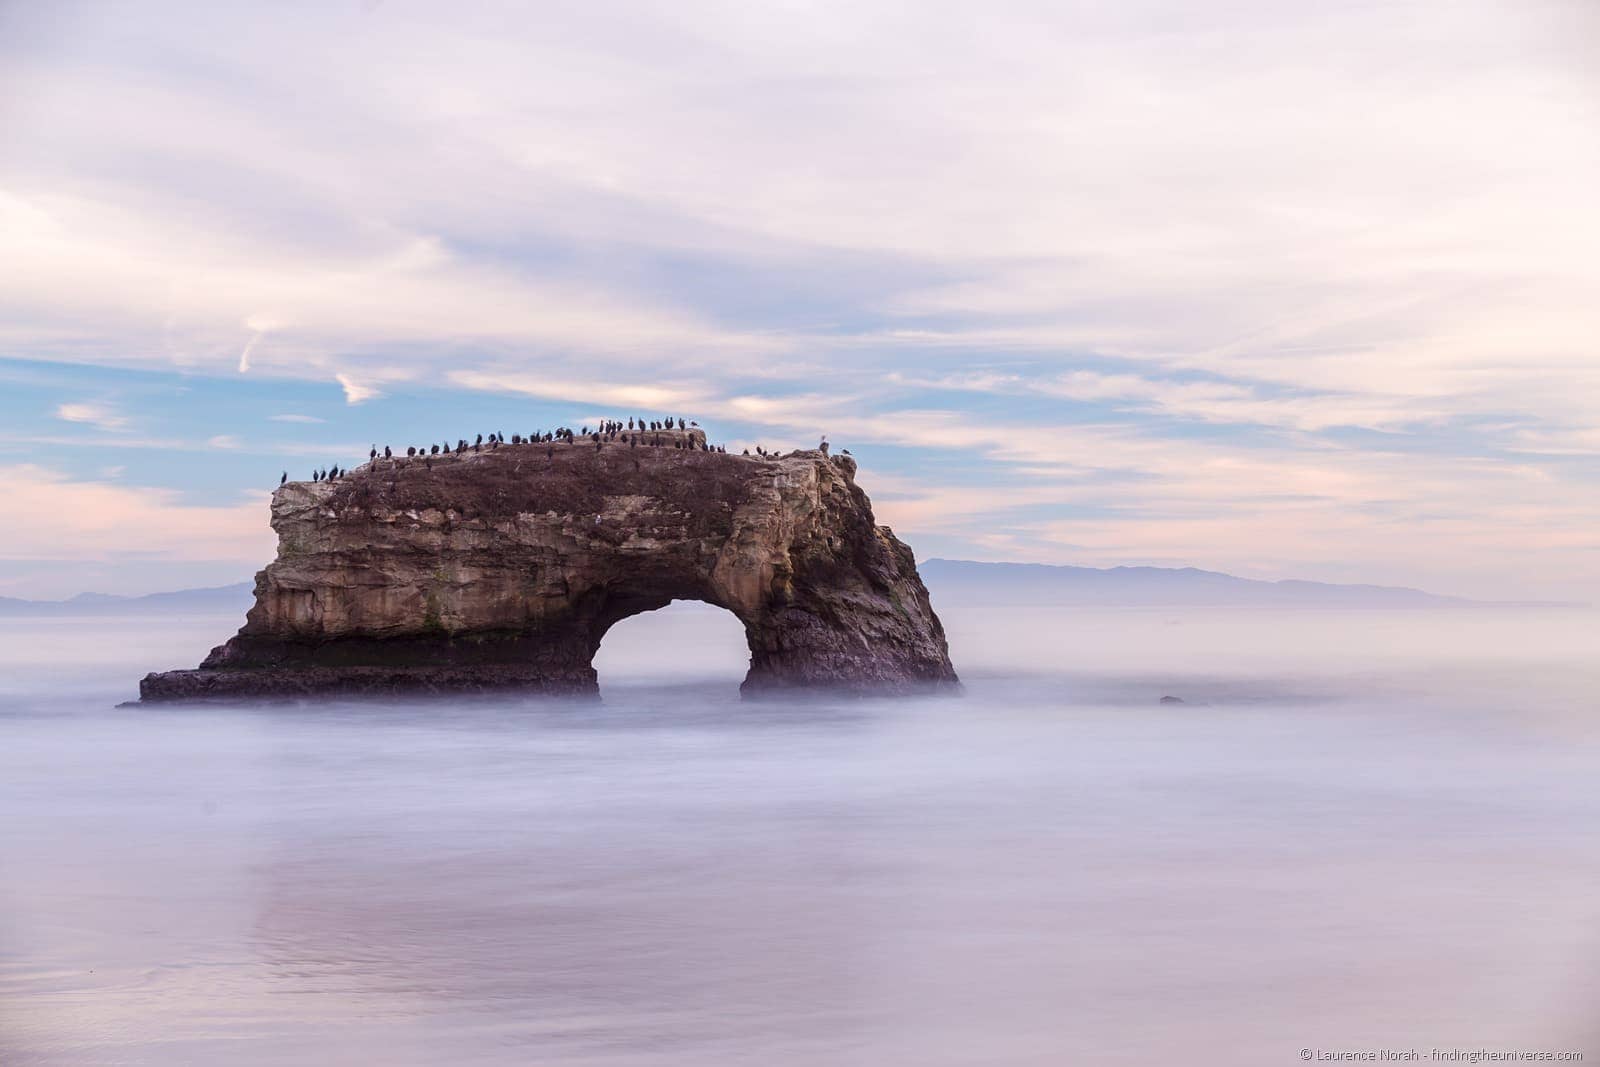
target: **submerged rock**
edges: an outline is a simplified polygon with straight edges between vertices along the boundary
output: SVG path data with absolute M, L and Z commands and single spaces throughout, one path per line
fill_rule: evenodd
M 1180 697 L 1169 695 L 1164 695 L 1159 700 L 1159 704 L 1164 705 L 1182 705 L 1187 702 Z
M 150 674 L 140 682 L 142 700 L 513 688 L 560 693 L 597 693 L 591 660 L 608 628 L 623 618 L 688 598 L 726 607 L 744 623 L 751 657 L 745 692 L 806 686 L 900 692 L 956 688 L 944 633 L 907 546 L 875 521 L 852 459 L 811 450 L 761 458 L 704 451 L 702 430 L 649 434 L 667 447 L 630 447 L 623 443 L 510 445 L 479 453 L 376 460 L 331 482 L 291 482 L 274 492 L 270 520 L 280 539 L 276 560 L 256 576 L 255 603 L 238 635 L 212 651 L 198 669 Z

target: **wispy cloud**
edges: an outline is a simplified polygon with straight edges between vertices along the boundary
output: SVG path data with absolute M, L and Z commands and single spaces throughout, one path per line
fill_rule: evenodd
M 376 387 L 358 382 L 352 376 L 342 373 L 334 375 L 343 390 L 346 402 L 350 405 L 356 405 L 383 395 Z
M 129 425 L 129 419 L 107 404 L 94 402 L 73 402 L 60 404 L 56 410 L 56 415 L 59 419 L 70 422 L 89 424 L 105 430 L 121 430 Z
M 318 424 L 323 423 L 327 420 L 317 417 L 303 414 L 290 413 L 286 414 L 275 414 L 268 417 L 272 421 L 300 424 Z
M 251 357 L 256 347 L 269 331 L 278 327 L 279 324 L 272 319 L 260 316 L 251 316 L 245 320 L 246 329 L 250 331 L 250 336 L 240 354 L 237 369 L 240 374 L 247 373 L 251 367 Z
M 597 402 L 625 409 L 644 409 L 650 417 L 660 415 L 664 409 L 701 411 L 713 401 L 711 391 L 701 388 L 606 382 L 598 380 L 562 380 L 520 371 L 481 371 L 450 371 L 448 377 L 453 383 L 476 390 L 511 392 L 544 399 L 581 402 Z
M 7 558 L 55 560 L 74 557 L 97 560 L 126 556 L 133 547 L 155 559 L 238 560 L 243 570 L 271 556 L 273 536 L 263 520 L 266 493 L 242 494 L 240 503 L 224 506 L 186 504 L 178 493 L 157 488 L 72 479 L 54 470 L 34 464 L 0 466 L 0 492 L 16 512 L 30 517 L 27 522 L 6 526 Z

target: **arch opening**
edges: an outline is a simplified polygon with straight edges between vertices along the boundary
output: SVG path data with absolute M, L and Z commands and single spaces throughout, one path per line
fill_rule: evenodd
M 658 685 L 725 685 L 735 693 L 749 672 L 751 653 L 744 625 L 730 610 L 704 601 L 679 599 L 659 608 L 643 610 L 624 617 L 607 629 L 592 660 L 601 691 Z

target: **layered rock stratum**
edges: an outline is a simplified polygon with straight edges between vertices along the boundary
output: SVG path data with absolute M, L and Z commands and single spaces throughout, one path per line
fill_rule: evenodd
M 509 689 L 586 695 L 598 692 L 592 660 L 607 629 L 620 620 L 685 598 L 720 605 L 741 619 L 751 653 L 744 691 L 824 687 L 881 693 L 954 689 L 957 683 L 943 631 L 907 546 L 877 523 L 851 457 L 805 450 L 774 457 L 706 451 L 702 430 L 645 434 L 662 444 L 630 446 L 624 438 L 500 446 L 475 452 L 376 460 L 333 481 L 288 483 L 273 493 L 270 522 L 280 538 L 276 559 L 256 576 L 254 604 L 238 634 L 211 652 L 198 669 L 150 673 L 139 685 L 143 700 Z

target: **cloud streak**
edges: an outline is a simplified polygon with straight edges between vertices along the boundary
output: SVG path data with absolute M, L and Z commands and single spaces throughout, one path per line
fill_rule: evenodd
M 29 521 L 6 527 L 6 558 L 14 560 L 79 558 L 98 561 L 139 557 L 169 561 L 208 560 L 236 560 L 242 574 L 271 558 L 273 535 L 264 521 L 265 493 L 250 494 L 233 505 L 191 505 L 175 491 L 102 481 L 70 479 L 57 471 L 34 464 L 0 466 L 0 491 L 15 514 L 29 515 Z
M 64 421 L 92 425 L 104 430 L 118 430 L 128 427 L 129 419 L 106 404 L 93 402 L 70 402 L 61 404 L 56 408 L 56 417 Z
M 382 395 L 376 387 L 360 383 L 348 374 L 340 373 L 334 376 L 344 392 L 346 403 L 350 405 L 357 405 Z

